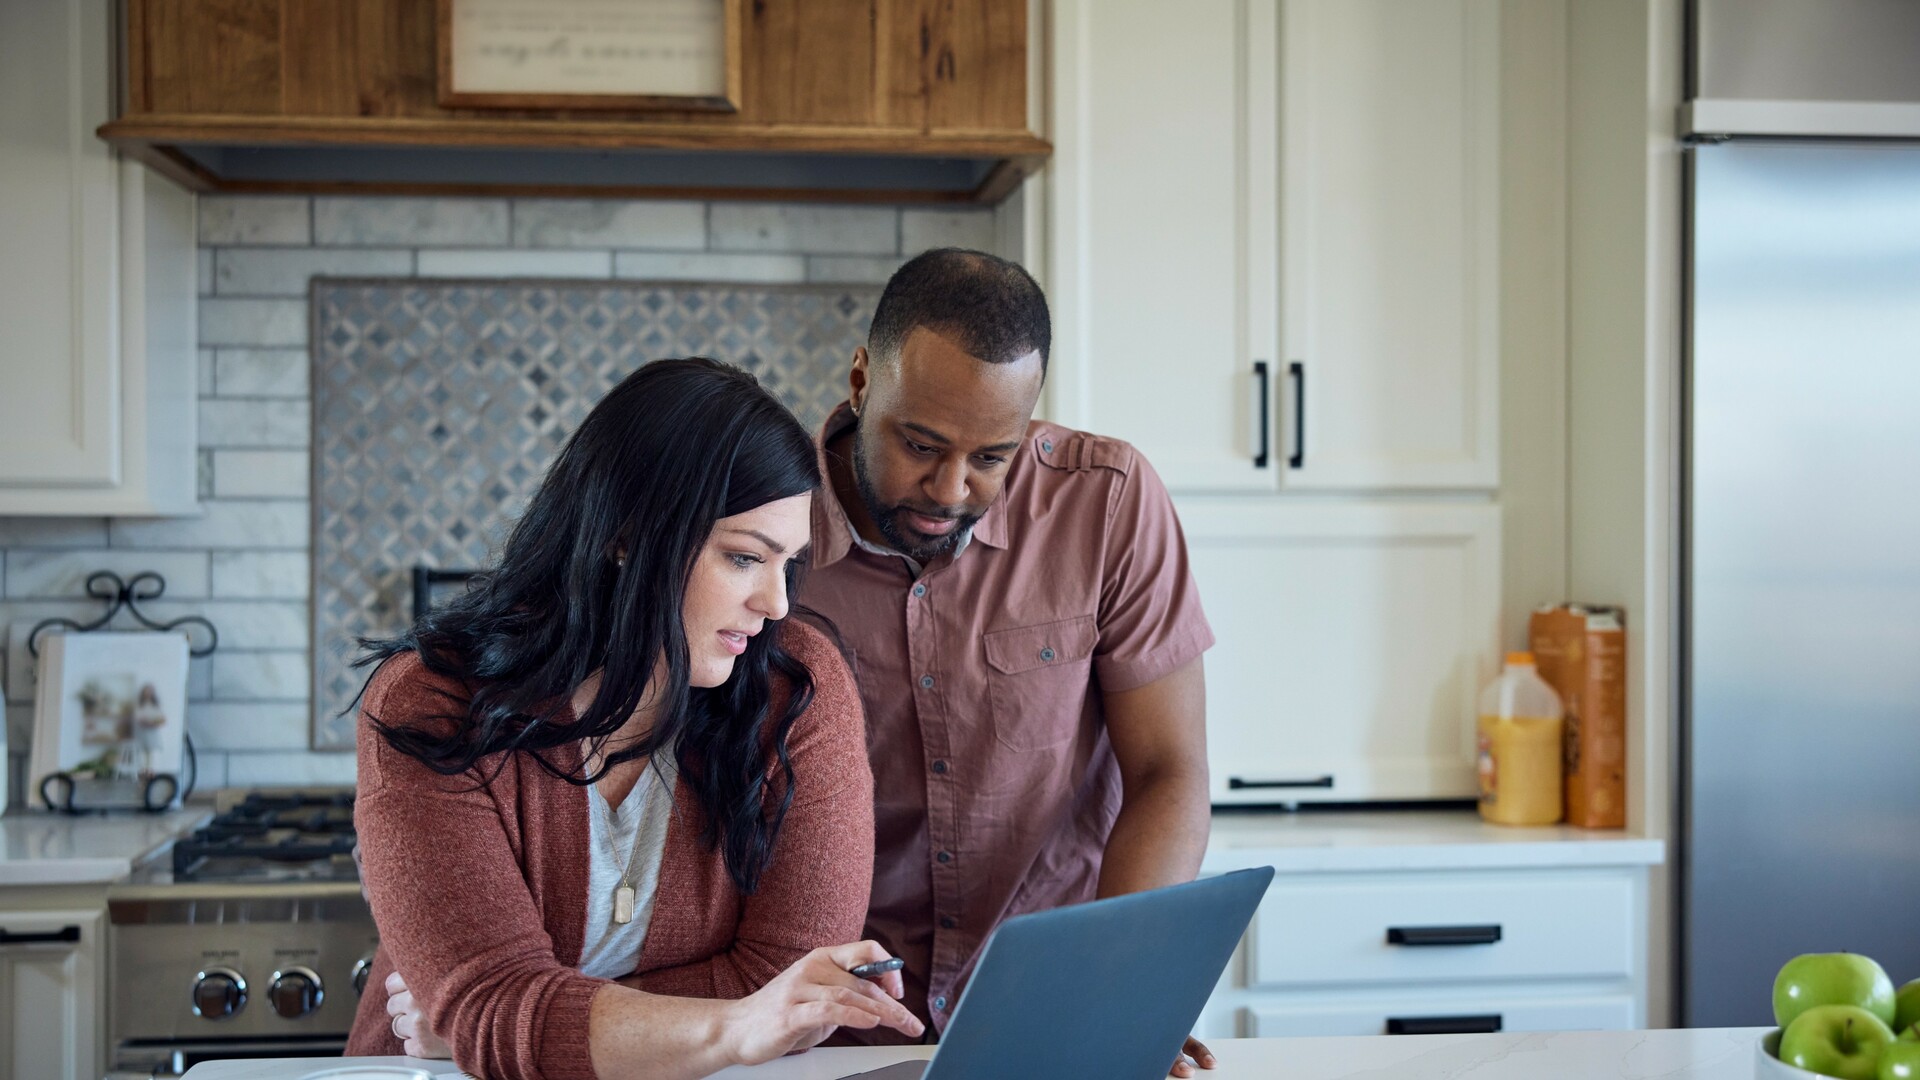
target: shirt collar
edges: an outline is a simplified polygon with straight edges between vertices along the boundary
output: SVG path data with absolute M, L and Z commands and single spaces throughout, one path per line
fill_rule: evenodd
M 848 402 L 843 401 L 832 412 L 822 428 L 817 444 L 823 483 L 821 497 L 817 499 L 813 527 L 813 566 L 824 567 L 839 561 L 855 546 L 874 553 L 903 559 L 919 574 L 922 569 L 915 561 L 899 552 L 871 544 L 857 534 L 831 482 L 827 446 L 829 442 L 854 425 L 855 419 Z M 997 498 L 987 511 L 957 543 L 951 558 L 956 561 L 974 541 L 1000 550 L 1008 546 L 1007 513 L 1004 508 L 1005 498 Z

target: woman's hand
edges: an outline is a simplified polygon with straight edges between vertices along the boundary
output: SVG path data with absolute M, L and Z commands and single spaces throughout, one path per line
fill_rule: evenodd
M 896 1000 L 904 994 L 899 973 L 891 973 L 878 983 L 854 977 L 848 970 L 854 966 L 888 959 L 887 951 L 871 940 L 814 950 L 748 997 L 727 1004 L 722 1035 L 732 1059 L 742 1064 L 758 1064 L 819 1044 L 838 1027 L 869 1029 L 885 1025 L 917 1039 L 924 1031 L 924 1025 Z
M 394 1035 L 402 1039 L 404 1052 L 409 1056 L 426 1059 L 448 1059 L 452 1057 L 450 1048 L 427 1027 L 423 1013 L 397 970 L 388 975 L 384 983 L 389 995 L 386 1007 Z

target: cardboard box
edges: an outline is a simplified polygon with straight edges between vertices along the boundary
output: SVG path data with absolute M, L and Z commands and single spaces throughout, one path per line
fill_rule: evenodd
M 1567 824 L 1590 828 L 1620 828 L 1626 825 L 1626 695 L 1627 681 L 1624 612 L 1618 608 L 1565 603 L 1536 610 L 1530 620 L 1529 637 L 1538 672 L 1561 695 L 1565 716 L 1564 758 Z

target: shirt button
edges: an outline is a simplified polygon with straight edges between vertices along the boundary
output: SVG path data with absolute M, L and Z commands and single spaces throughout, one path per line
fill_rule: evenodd
M 916 597 L 923 597 L 928 589 L 924 583 L 916 583 L 912 589 L 912 595 Z
M 929 689 L 933 688 L 935 681 L 933 676 L 926 674 L 921 677 L 919 681 L 920 685 L 923 689 Z
M 948 770 L 948 764 L 943 760 L 937 760 L 932 763 L 932 771 L 936 774 L 945 775 Z
M 1056 655 L 1055 650 L 1050 647 L 1045 647 L 1040 652 L 1039 656 L 1043 661 L 1050 662 L 1054 660 Z
M 944 864 L 948 863 L 952 860 L 952 856 L 950 852 L 942 850 L 936 854 L 936 860 L 940 863 Z
M 1053 445 L 1051 441 L 1043 441 L 1041 444 L 1041 449 L 1047 453 L 1051 453 L 1053 449 Z
M 943 996 L 939 996 L 934 999 L 933 1004 L 934 1009 L 938 1011 L 945 1011 L 947 999 Z
M 945 929 L 955 929 L 958 925 L 958 921 L 954 917 L 948 916 L 943 916 L 940 920 L 940 926 Z

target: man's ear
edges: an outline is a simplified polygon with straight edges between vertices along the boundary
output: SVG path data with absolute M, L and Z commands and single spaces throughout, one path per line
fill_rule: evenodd
M 870 361 L 867 349 L 863 346 L 857 346 L 854 351 L 852 365 L 849 374 L 849 401 L 852 412 L 857 417 L 862 409 L 865 397 L 870 386 Z

